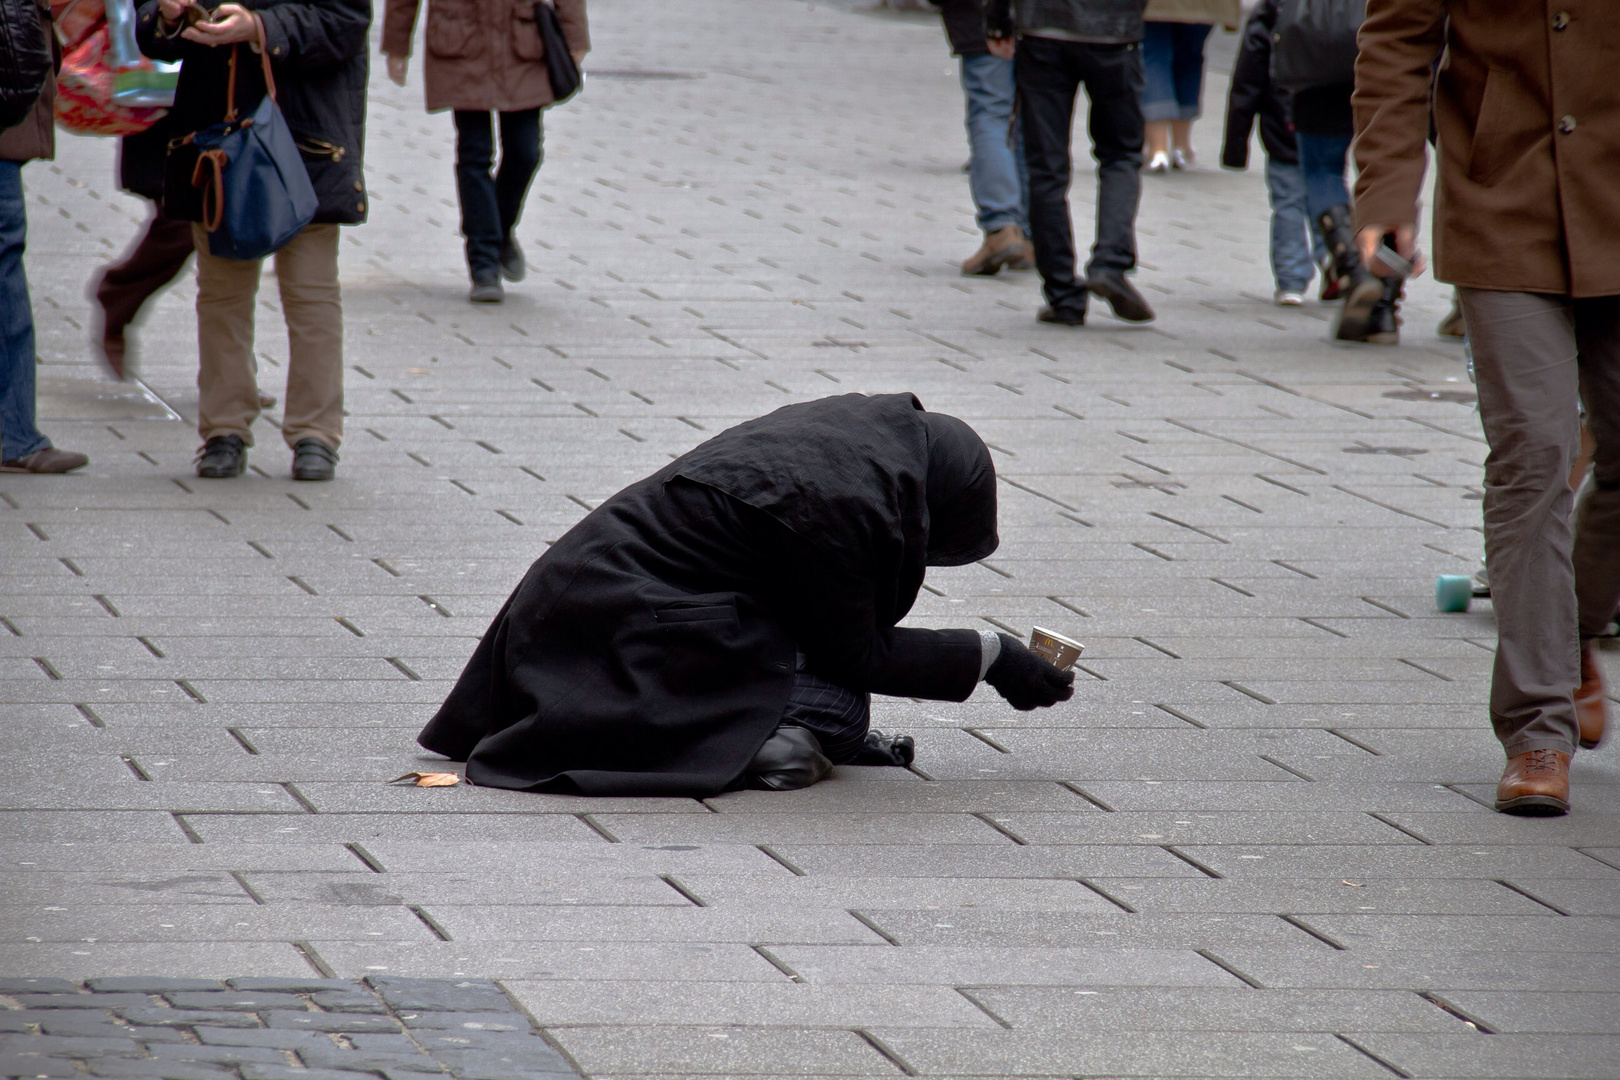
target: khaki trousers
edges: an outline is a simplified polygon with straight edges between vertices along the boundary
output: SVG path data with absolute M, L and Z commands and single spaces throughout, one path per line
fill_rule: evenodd
M 1509 756 L 1544 748 L 1574 753 L 1577 729 L 1571 696 L 1579 683 L 1579 640 L 1602 632 L 1620 603 L 1620 297 L 1579 298 L 1463 288 L 1460 292 L 1478 384 L 1480 411 L 1490 449 L 1485 468 L 1484 532 L 1486 557 L 1499 636 L 1489 705 L 1494 729 Z M 1584 400 L 1595 445 L 1592 476 L 1583 489 L 1572 527 L 1569 476 L 1580 447 L 1578 404 Z
M 282 433 L 289 448 L 311 436 L 335 449 L 341 443 L 343 408 L 342 306 L 338 274 L 339 225 L 311 224 L 274 255 L 282 309 L 288 332 L 290 358 L 284 402 Z M 263 260 L 231 260 L 210 255 L 203 226 L 192 225 L 198 260 L 199 432 L 203 439 L 234 434 L 253 446 L 251 427 L 259 412 L 254 345 L 254 311 Z

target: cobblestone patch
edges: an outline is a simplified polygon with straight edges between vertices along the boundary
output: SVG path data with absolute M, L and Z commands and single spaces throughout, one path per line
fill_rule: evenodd
M 0 979 L 0 1078 L 20 1080 L 90 1076 L 154 1080 L 415 1080 L 435 1075 L 467 1080 L 564 1080 L 578 1075 L 570 1061 L 533 1028 L 496 982 L 478 979 L 441 980 L 373 977 L 360 982 L 337 979 L 238 978 L 221 981 L 178 978 L 115 977 L 75 981 L 47 978 Z

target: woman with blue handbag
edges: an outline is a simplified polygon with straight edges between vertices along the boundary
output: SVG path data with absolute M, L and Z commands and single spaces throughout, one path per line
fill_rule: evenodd
M 137 38 L 146 56 L 183 63 L 169 120 L 174 130 L 165 165 L 164 213 L 192 223 L 198 258 L 199 432 L 204 441 L 195 466 L 199 478 L 228 478 L 242 474 L 260 408 L 253 347 L 255 299 L 264 256 L 273 253 L 291 352 L 281 433 L 293 453 L 294 480 L 332 480 L 342 435 L 342 309 L 338 273 L 338 226 L 365 220 L 367 201 L 362 166 L 370 6 L 368 0 L 247 0 L 210 8 L 198 0 L 149 0 L 138 12 Z

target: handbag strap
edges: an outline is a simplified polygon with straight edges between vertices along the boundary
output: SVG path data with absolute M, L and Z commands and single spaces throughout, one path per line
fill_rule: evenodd
M 263 75 L 268 96 L 274 103 L 277 98 L 277 90 L 269 56 L 267 37 L 262 18 L 255 12 L 250 12 L 256 30 Z M 236 121 L 237 113 L 235 100 L 238 52 L 240 44 L 232 44 L 228 77 L 226 122 L 230 123 Z
M 211 148 L 200 152 L 194 167 L 191 182 L 192 186 L 202 189 L 203 224 L 207 232 L 212 233 L 218 230 L 223 220 L 223 170 L 227 160 L 226 152 L 218 148 Z

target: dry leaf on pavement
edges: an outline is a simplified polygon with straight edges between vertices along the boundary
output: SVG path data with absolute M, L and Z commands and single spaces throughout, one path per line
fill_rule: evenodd
M 387 783 L 399 783 L 403 781 L 413 781 L 415 786 L 424 787 L 447 787 L 457 785 L 461 780 L 460 775 L 452 772 L 408 772 L 395 778 Z

